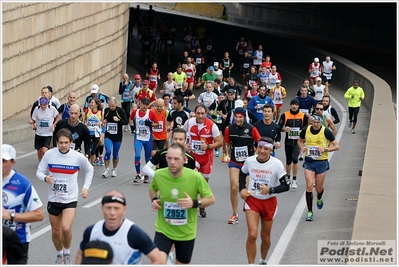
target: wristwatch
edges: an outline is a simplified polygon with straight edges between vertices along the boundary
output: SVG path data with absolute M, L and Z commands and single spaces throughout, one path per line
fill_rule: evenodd
M 198 200 L 198 207 L 201 207 L 202 203 L 202 201 L 200 200 Z
M 11 211 L 10 213 L 11 221 L 13 221 L 16 215 L 14 211 Z
M 210 149 L 210 144 L 208 144 L 207 147 L 207 149 Z

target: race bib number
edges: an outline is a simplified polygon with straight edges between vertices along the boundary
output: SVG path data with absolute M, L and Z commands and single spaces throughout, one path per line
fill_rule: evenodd
M 212 45 L 207 45 L 207 50 L 212 50 Z
M 179 207 L 179 205 L 175 202 L 166 202 L 165 200 L 164 207 L 164 215 L 165 221 L 171 225 L 183 225 L 187 224 L 187 209 L 183 209 Z
M 68 193 L 67 183 L 62 180 L 63 181 L 54 181 L 52 190 L 53 190 L 54 195 L 56 195 L 61 197 L 65 197 L 69 194 Z
M 307 109 L 299 109 L 299 111 L 305 114 L 305 115 L 309 113 L 309 110 Z
M 145 141 L 149 141 L 150 139 L 150 134 L 149 127 L 138 127 L 136 133 L 137 131 L 137 139 L 140 140 Z
M 257 113 L 263 113 L 263 106 L 266 104 L 259 104 L 260 107 L 257 108 Z
M 155 127 L 153 127 L 153 131 L 156 132 L 162 132 L 163 130 L 163 124 L 164 122 L 163 121 L 159 121 L 159 126 Z
M 196 62 L 197 64 L 201 64 L 202 63 L 202 59 L 200 58 L 196 58 Z
M 42 128 L 46 128 L 50 127 L 50 123 L 49 120 L 43 120 L 45 119 L 41 120 L 40 119 L 38 126 Z
M 300 132 L 300 128 L 298 127 L 291 127 L 289 132 L 288 133 L 288 139 L 299 139 Z
M 118 125 L 117 123 L 113 123 L 109 122 L 111 123 L 107 123 L 107 129 L 106 129 L 109 134 L 117 134 L 118 132 Z
M 281 93 L 278 92 L 274 94 L 274 102 L 277 104 L 282 104 L 282 97 Z
M 248 67 L 249 69 L 249 63 L 244 63 L 243 66 L 243 68 L 247 69 Z
M 172 40 L 167 40 L 167 44 L 169 45 L 172 44 Z
M 16 222 L 12 220 L 4 220 L 3 218 L 2 222 L 4 227 L 6 227 L 10 228 L 15 231 L 16 229 Z M 15 209 L 10 209 L 7 211 L 11 212 L 15 212 Z
M 130 97 L 130 92 L 128 91 L 124 91 L 123 94 L 123 99 L 129 99 Z
M 317 148 L 319 147 L 315 146 L 309 146 L 307 147 L 308 151 L 308 156 L 312 158 L 312 159 L 316 159 L 316 160 L 320 158 L 321 158 L 321 153 Z
M 156 75 L 151 75 L 150 80 L 150 81 L 155 82 L 157 82 L 157 76 Z
M 270 188 L 270 179 L 264 179 L 266 178 L 261 179 L 257 178 L 259 179 L 254 179 L 256 180 L 252 183 L 252 187 L 250 191 L 251 195 L 261 195 L 260 186 L 261 184 L 265 184 L 266 186 Z
M 217 114 L 216 123 L 220 124 L 221 122 L 222 124 L 222 116 L 218 115 Z
M 248 147 L 247 146 L 244 146 L 240 147 L 235 147 L 234 150 L 235 159 L 240 162 L 241 162 L 245 161 L 248 157 L 249 155 L 248 151 Z
M 205 151 L 200 149 L 202 148 L 201 147 L 202 141 L 194 140 L 192 140 L 191 143 L 191 148 L 192 152 L 198 155 L 204 155 L 205 153 Z
M 325 73 L 322 75 L 326 77 L 326 79 L 331 79 L 332 75 L 332 73 Z
M 187 78 L 191 78 L 192 76 L 192 72 L 188 72 L 186 73 L 187 77 Z
M 76 144 L 72 142 L 70 146 L 70 149 L 75 150 Z
M 225 68 L 229 67 L 230 66 L 230 62 L 228 61 L 224 61 L 224 64 L 223 64 Z

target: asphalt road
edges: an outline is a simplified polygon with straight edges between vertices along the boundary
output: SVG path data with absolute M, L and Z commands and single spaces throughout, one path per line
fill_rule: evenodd
M 338 110 L 341 119 L 337 136 L 341 150 L 331 154 L 330 166 L 325 183 L 324 208 L 320 211 L 315 209 L 315 221 L 305 223 L 304 182 L 303 169 L 300 165 L 298 176 L 298 188 L 278 195 L 279 206 L 272 230 L 272 245 L 268 254 L 269 264 L 317 264 L 317 240 L 351 239 L 352 228 L 356 207 L 356 200 L 360 183 L 358 172 L 362 167 L 367 135 L 370 112 L 367 108 L 362 107 L 359 114 L 359 120 L 356 134 L 352 135 L 347 125 L 346 102 L 343 98 L 344 88 L 337 88 L 333 85 L 330 90 L 333 97 L 332 105 Z M 213 172 L 209 183 L 216 198 L 216 203 L 207 209 L 208 219 L 199 218 L 197 235 L 192 264 L 247 264 L 245 245 L 247 233 L 245 214 L 239 209 L 239 224 L 228 226 L 227 221 L 232 212 L 230 207 L 228 171 L 227 164 L 221 162 L 219 158 L 215 158 Z M 126 217 L 134 221 L 152 237 L 154 236 L 154 222 L 157 215 L 150 210 L 149 185 L 143 184 L 136 185 L 132 182 L 135 175 L 134 162 L 133 136 L 125 131 L 118 169 L 118 177 L 105 179 L 101 177 L 103 167 L 95 167 L 95 174 L 87 199 L 79 199 L 76 218 L 73 225 L 72 256 L 75 257 L 84 229 L 102 218 L 99 200 L 108 189 L 117 189 L 123 192 L 127 198 L 128 209 Z M 56 252 L 51 240 L 51 232 L 46 211 L 45 220 L 32 225 L 33 239 L 30 246 L 29 264 L 54 264 Z M 287 89 L 288 95 L 282 110 L 286 111 L 289 107 L 289 100 L 293 98 L 302 83 L 302 77 L 306 76 L 306 66 L 299 66 L 294 62 L 284 57 L 284 51 L 264 49 L 272 58 L 283 78 L 283 86 Z M 47 186 L 34 176 L 38 163 L 36 154 L 33 150 L 33 140 L 15 145 L 19 155 L 15 168 L 31 179 L 43 202 L 47 202 Z M 248 31 L 241 28 L 218 27 L 215 23 L 207 22 L 206 26 L 212 34 L 217 50 L 217 59 L 221 59 L 225 50 L 233 51 L 238 38 L 242 35 L 248 35 Z M 133 51 L 129 56 L 129 62 L 142 76 L 148 68 L 144 65 L 136 36 L 131 45 Z M 176 53 L 183 45 L 179 39 L 176 44 L 176 50 L 170 68 L 166 63 L 166 56 L 156 52 L 163 81 L 165 80 L 167 72 L 173 70 L 177 59 L 183 52 Z M 169 14 L 168 17 L 176 22 L 180 31 L 188 20 Z M 271 37 L 258 32 L 252 39 L 267 40 Z M 285 162 L 284 152 L 282 148 L 276 151 L 276 157 Z M 83 184 L 83 174 L 79 178 L 79 185 Z M 194 107 L 197 101 L 191 101 L 190 107 Z M 244 203 L 239 199 L 239 208 Z M 200 89 L 194 92 L 198 96 Z M 194 19 L 192 25 L 197 26 Z M 149 263 L 146 258 L 143 263 Z M 259 247 L 257 257 L 259 259 Z

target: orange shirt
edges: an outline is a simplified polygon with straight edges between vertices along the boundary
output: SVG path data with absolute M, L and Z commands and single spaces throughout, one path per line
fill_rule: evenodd
M 166 126 L 167 110 L 165 109 L 164 108 L 160 114 L 157 113 L 156 109 L 152 109 L 150 112 L 154 114 L 157 118 L 159 123 L 159 126 L 157 127 L 153 127 L 153 136 L 155 140 L 166 140 L 167 138 Z

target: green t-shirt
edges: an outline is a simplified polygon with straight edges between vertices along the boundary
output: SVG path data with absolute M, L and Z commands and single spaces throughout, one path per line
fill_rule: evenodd
M 206 72 L 202 75 L 202 81 L 204 81 L 205 82 L 204 84 L 204 88 L 206 88 L 206 81 L 207 83 L 209 81 L 213 83 L 216 78 L 218 78 L 218 76 L 214 71 L 214 73 L 212 76 L 210 73 Z
M 155 223 L 156 231 L 163 234 L 172 240 L 187 241 L 192 240 L 196 237 L 198 213 L 197 208 L 184 209 L 180 209 L 176 202 L 178 198 L 185 198 L 184 191 L 193 199 L 197 199 L 198 194 L 205 198 L 213 196 L 212 195 L 211 189 L 206 181 L 199 172 L 189 169 L 184 167 L 183 174 L 177 178 L 173 178 L 169 173 L 169 169 L 167 168 L 160 169 L 156 171 L 150 187 L 153 191 L 159 191 L 161 209 L 158 212 L 157 218 Z

